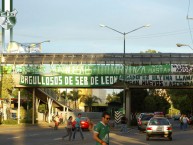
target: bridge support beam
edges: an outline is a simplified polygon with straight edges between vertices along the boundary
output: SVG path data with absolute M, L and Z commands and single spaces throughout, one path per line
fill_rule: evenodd
M 126 107 L 125 112 L 126 110 L 125 114 L 128 119 L 128 125 L 131 125 L 131 90 L 129 89 L 125 89 L 125 95 L 126 99 L 124 100 L 126 100 L 125 105 L 125 109 Z
M 36 101 L 35 94 L 35 88 L 33 88 L 33 96 L 32 109 L 32 124 L 36 123 L 35 122 L 35 119 L 36 107 L 35 108 L 36 104 L 35 106 Z
M 64 120 L 67 121 L 69 117 L 69 111 L 68 107 L 64 106 L 66 107 L 63 107 L 64 116 Z
M 37 111 L 38 110 L 40 103 L 40 98 L 39 100 L 36 96 L 36 100 L 35 103 L 36 101 L 35 105 Z M 38 115 L 36 117 L 39 121 Z
M 17 121 L 19 125 L 20 123 L 20 88 L 18 91 L 18 112 Z
M 50 123 L 51 118 L 51 114 L 52 104 L 53 100 L 48 97 L 47 96 L 48 108 L 48 123 Z

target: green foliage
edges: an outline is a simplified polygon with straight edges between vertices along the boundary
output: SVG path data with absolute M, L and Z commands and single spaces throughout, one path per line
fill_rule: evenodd
M 150 95 L 146 97 L 144 101 L 145 109 L 148 113 L 149 112 L 161 111 L 165 113 L 167 113 L 168 109 L 170 108 L 170 104 L 169 103 L 164 96 L 162 96 Z
M 108 94 L 106 98 L 107 102 L 108 103 L 117 102 L 121 103 L 119 102 L 122 102 L 120 98 L 121 98 L 119 95 L 114 92 L 112 94 Z
M 2 124 L 13 125 L 17 125 L 18 121 L 17 123 L 17 120 L 9 119 L 8 120 L 4 120 L 2 123 Z
M 146 52 L 140 51 L 140 53 L 157 53 L 157 51 L 152 49 L 149 49 L 145 51 Z
M 173 103 L 173 106 L 181 111 L 181 113 L 185 113 L 185 114 L 189 113 L 193 113 L 193 90 L 191 89 L 168 89 L 167 92 L 168 90 L 168 94 L 170 94 L 171 99 Z
M 20 108 L 20 115 L 21 119 L 22 119 L 26 118 L 27 114 L 26 111 L 22 105 Z M 18 114 L 17 115 L 18 117 Z
M 27 99 L 25 98 L 30 99 L 32 98 L 32 95 L 28 90 L 24 89 L 20 89 L 20 95 L 22 99 Z M 16 98 L 17 98 L 19 89 L 15 88 L 14 87 L 12 94 L 13 97 Z
M 2 88 L 0 90 L 1 98 L 10 99 L 10 97 L 12 93 L 12 91 L 14 87 L 14 83 L 13 78 L 11 74 L 3 74 L 2 79 L 2 83 L 1 81 Z
M 101 99 L 96 96 L 87 95 L 89 96 L 85 96 L 80 99 L 81 102 L 85 103 L 86 107 L 87 105 L 89 109 L 89 111 L 92 111 L 92 107 L 93 103 L 96 103 L 101 102 Z
M 143 103 L 146 97 L 147 95 L 148 97 L 148 94 L 147 89 L 131 89 L 131 103 L 132 107 L 131 108 L 131 112 L 143 112 L 145 108 L 143 104 L 145 103 Z
M 149 94 L 147 90 L 148 89 L 131 89 L 131 112 L 135 113 L 136 112 L 149 112 L 160 111 L 164 111 L 164 113 L 168 112 L 169 107 L 170 109 L 170 105 L 169 103 L 166 99 L 165 96 L 160 96 L 157 94 L 157 90 L 155 89 L 150 90 L 150 96 Z M 123 96 L 123 91 L 118 94 L 118 96 L 122 97 L 120 96 Z
M 32 119 L 30 120 L 25 119 L 21 119 L 20 122 L 21 123 L 27 123 L 31 124 L 32 123 Z M 36 124 L 36 121 L 35 122 Z
M 67 96 L 69 100 L 71 100 L 75 102 L 75 109 L 77 109 L 77 103 L 78 99 L 79 99 L 83 96 L 81 95 L 80 94 L 81 91 L 79 90 L 72 90 L 74 91 L 70 91 L 70 92 Z
M 44 113 L 48 110 L 47 109 L 46 104 L 40 104 L 38 108 L 38 111 Z
M 64 91 L 59 95 L 64 99 L 67 99 L 67 93 L 68 92 Z
M 9 125 L 18 125 L 18 120 L 10 119 L 6 120 L 5 119 L 2 123 L 2 124 Z M 32 120 L 21 119 L 20 122 L 21 123 L 27 123 L 31 124 L 32 122 Z M 37 123 L 37 122 L 38 121 L 34 122 Z

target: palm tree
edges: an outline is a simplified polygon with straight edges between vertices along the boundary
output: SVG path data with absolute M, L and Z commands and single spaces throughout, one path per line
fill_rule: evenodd
M 99 101 L 102 102 L 102 100 L 96 96 L 89 95 L 87 96 L 82 97 L 80 101 L 84 103 L 85 103 L 86 106 L 87 104 L 89 111 L 88 109 L 89 113 L 91 111 L 92 113 L 92 107 L 93 103 L 98 103 Z
M 65 91 L 61 92 L 60 96 L 62 97 L 60 98 L 66 99 L 67 93 L 68 92 Z
M 82 92 L 79 90 L 71 90 L 73 91 L 69 91 L 71 92 L 67 95 L 68 99 L 74 101 L 75 105 L 75 109 L 77 109 L 77 102 L 81 97 L 82 96 L 78 93 Z
M 68 99 L 67 95 L 67 91 L 63 91 L 60 93 L 61 101 L 64 102 L 65 105 L 67 105 Z
M 121 103 L 121 99 L 119 95 L 114 92 L 112 94 L 108 94 L 107 98 L 106 99 L 107 103 L 116 102 L 117 102 Z

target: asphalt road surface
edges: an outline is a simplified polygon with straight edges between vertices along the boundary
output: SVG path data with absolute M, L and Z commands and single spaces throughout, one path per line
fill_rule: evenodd
M 13 126 L 0 126 L 0 145 L 95 145 L 95 143 L 93 139 L 92 138 L 92 132 L 88 131 L 84 131 L 83 133 L 85 138 L 84 140 L 81 139 L 80 134 L 81 133 L 77 132 L 75 141 L 69 141 L 66 137 L 63 141 L 62 139 L 62 135 L 66 133 L 63 126 L 59 127 L 59 129 L 55 131 L 52 127 L 48 126 Z M 174 121 L 173 124 L 173 140 L 171 141 L 166 140 L 168 139 L 158 138 L 153 138 L 149 141 L 145 141 L 145 133 L 143 132 L 139 132 L 136 127 L 129 129 L 129 133 L 120 133 L 119 128 L 114 128 L 111 130 L 110 137 L 110 145 L 164 145 L 162 144 L 171 145 L 180 145 L 184 144 L 189 145 L 193 144 L 192 138 L 193 136 L 193 130 L 190 126 L 187 131 L 180 130 L 178 125 L 178 121 Z

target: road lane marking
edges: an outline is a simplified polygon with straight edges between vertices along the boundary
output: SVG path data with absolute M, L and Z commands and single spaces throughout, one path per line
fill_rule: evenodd
M 17 137 L 12 137 L 6 139 L 17 139 L 22 137 L 18 136 L 15 136 Z

